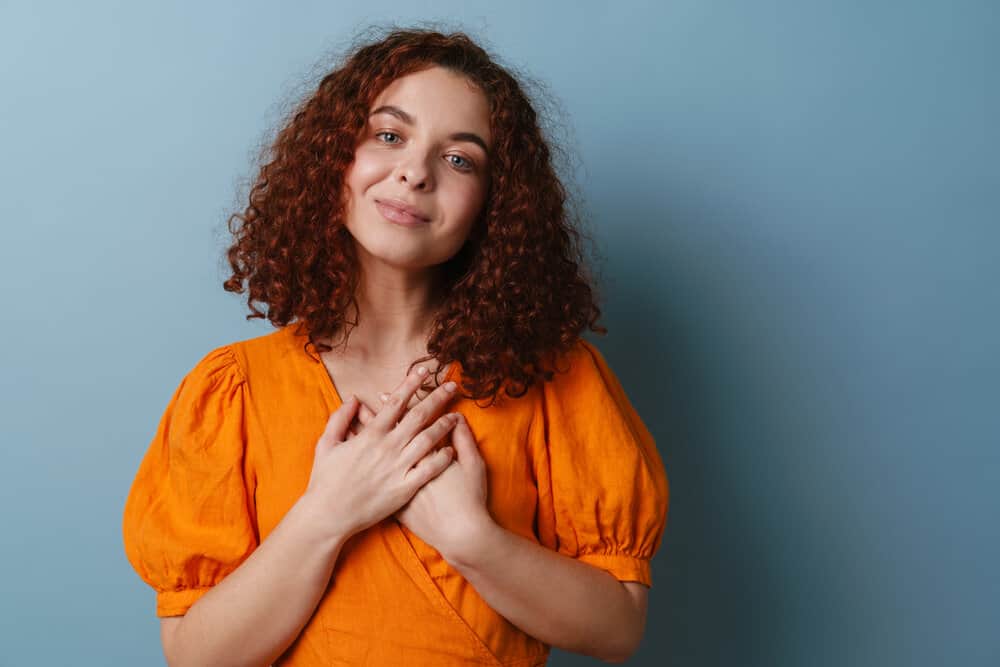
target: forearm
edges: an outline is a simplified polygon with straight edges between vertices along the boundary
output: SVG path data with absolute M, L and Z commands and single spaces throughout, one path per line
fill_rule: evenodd
M 524 632 L 546 643 L 568 651 L 589 655 L 604 660 L 618 660 L 630 654 L 640 642 L 643 624 L 629 594 L 620 582 L 608 572 L 563 555 L 509 531 L 490 520 L 479 530 L 476 539 L 468 541 L 472 546 L 444 556 L 472 585 L 491 607 Z
M 198 665 L 226 666 L 231 665 L 262 667 L 269 665 L 295 640 L 314 611 L 327 586 L 344 539 L 322 538 L 314 530 L 309 507 L 300 501 L 286 515 L 270 534 L 240 566 L 200 598 L 188 611 L 179 624 L 171 640 L 167 662 L 172 667 L 190 667 Z

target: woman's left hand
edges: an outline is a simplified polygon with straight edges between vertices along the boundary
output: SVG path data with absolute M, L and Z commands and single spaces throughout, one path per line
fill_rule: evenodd
M 455 450 L 452 462 L 447 468 L 420 488 L 407 504 L 395 513 L 395 517 L 422 540 L 437 549 L 447 561 L 458 557 L 462 550 L 473 544 L 481 530 L 493 521 L 487 507 L 487 480 L 485 463 L 479 452 L 477 443 L 464 415 L 459 414 L 459 421 L 450 434 L 451 444 Z M 375 413 L 365 408 L 358 417 L 362 424 L 367 424 Z

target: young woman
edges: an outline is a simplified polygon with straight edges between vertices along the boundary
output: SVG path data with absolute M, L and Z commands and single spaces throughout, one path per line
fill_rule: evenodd
M 667 478 L 653 439 L 597 348 L 579 336 L 585 328 L 604 333 L 559 180 L 531 104 L 516 80 L 465 35 L 398 29 L 358 49 L 324 79 L 279 134 L 240 214 L 232 216 L 229 291 L 248 292 L 249 317 L 268 317 L 276 332 L 216 348 L 197 363 L 174 393 L 129 492 L 124 514 L 125 551 L 136 572 L 155 589 L 165 655 L 170 665 L 544 665 L 551 646 L 616 662 L 633 653 L 643 635 L 652 558 L 662 538 L 668 503 Z

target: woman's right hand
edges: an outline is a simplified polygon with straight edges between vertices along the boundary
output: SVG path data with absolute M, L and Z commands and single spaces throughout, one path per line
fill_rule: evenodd
M 346 539 L 380 521 L 405 505 L 422 486 L 446 469 L 454 457 L 450 446 L 431 452 L 457 423 L 452 415 L 435 416 L 455 395 L 446 385 L 440 386 L 411 409 L 407 410 L 411 397 L 427 377 L 414 370 L 390 396 L 387 402 L 358 435 L 351 435 L 348 429 L 361 404 L 353 395 L 330 416 L 325 429 L 316 444 L 313 466 L 308 486 L 300 501 L 312 504 L 321 524 L 319 528 L 325 537 Z

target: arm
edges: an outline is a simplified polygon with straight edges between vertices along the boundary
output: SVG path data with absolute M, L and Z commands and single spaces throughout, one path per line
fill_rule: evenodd
M 183 616 L 164 618 L 160 628 L 166 660 L 171 667 L 186 667 L 198 665 L 227 666 L 268 666 L 291 645 L 313 613 L 328 584 L 335 563 L 346 538 L 320 538 L 311 526 L 317 525 L 308 497 L 303 495 L 270 534 L 241 565 L 201 597 Z
M 466 541 L 467 547 L 444 556 L 475 588 L 490 606 L 524 632 L 546 643 L 562 649 L 592 656 L 610 662 L 623 662 L 637 649 L 644 631 L 648 589 L 641 583 L 619 581 L 608 572 L 561 554 L 505 529 L 489 519 L 483 522 L 473 539 Z

